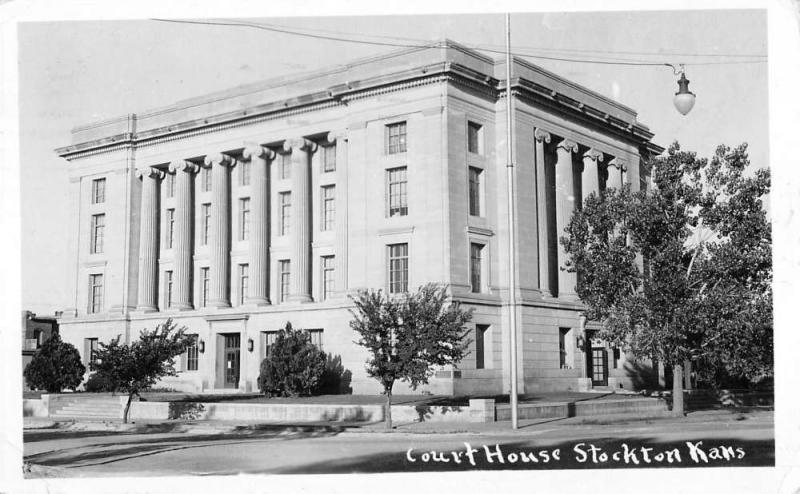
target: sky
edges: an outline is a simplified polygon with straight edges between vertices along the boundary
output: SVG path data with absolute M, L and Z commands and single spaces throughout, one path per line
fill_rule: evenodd
M 67 165 L 53 150 L 71 143 L 70 129 L 86 123 L 171 104 L 179 100 L 287 74 L 311 70 L 397 49 L 392 47 L 340 42 L 240 27 L 183 24 L 144 20 L 33 22 L 18 26 L 19 70 L 20 160 L 22 307 L 44 316 L 66 307 L 66 265 Z M 531 62 L 635 109 L 642 121 L 655 133 L 654 141 L 665 147 L 677 139 L 684 148 L 709 157 L 718 144 L 736 145 L 747 141 L 753 166 L 769 167 L 768 70 L 767 63 L 741 63 L 724 65 L 717 62 L 754 60 L 743 55 L 767 55 L 767 16 L 763 10 L 715 11 L 526 13 L 511 14 L 512 50 L 552 57 L 672 63 L 715 63 L 711 65 L 686 65 L 686 75 L 698 102 L 687 116 L 679 115 L 671 102 L 677 87 L 674 71 L 666 66 L 607 65 L 528 58 Z M 319 35 L 398 43 L 410 42 L 387 37 L 429 40 L 449 38 L 464 44 L 502 49 L 505 42 L 503 14 L 453 14 L 420 16 L 298 17 L 240 19 Z

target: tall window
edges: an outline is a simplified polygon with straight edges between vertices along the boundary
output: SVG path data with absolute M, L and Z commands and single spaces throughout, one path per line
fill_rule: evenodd
M 561 327 L 559 330 L 559 358 L 560 368 L 564 369 L 569 367 L 568 362 L 568 356 L 566 344 L 570 328 Z
M 323 349 L 323 329 L 308 329 L 307 331 L 310 337 L 311 343 L 317 347 L 321 352 Z
M 336 167 L 336 144 L 331 145 L 323 147 L 322 159 L 323 161 L 323 172 L 331 172 L 335 171 Z
M 265 344 L 264 357 L 266 358 L 270 354 L 272 346 L 273 346 L 276 340 L 278 335 L 278 331 L 263 331 Z
M 469 167 L 469 214 L 473 216 L 481 216 L 481 186 L 482 170 L 475 167 Z
M 334 256 L 324 256 L 321 258 L 322 274 L 322 286 L 323 290 L 321 299 L 326 300 L 333 294 L 335 278 L 335 269 Z
M 212 172 L 211 167 L 201 167 L 201 183 L 202 191 L 207 192 L 212 191 Z
M 280 302 L 284 302 L 288 300 L 289 294 L 290 272 L 290 260 L 280 260 L 279 263 L 280 281 L 279 294 Z
M 239 207 L 240 211 L 239 218 L 239 240 L 248 240 L 249 238 L 250 224 L 249 220 L 250 216 L 250 198 L 239 198 Z
M 287 153 L 281 155 L 279 170 L 279 179 L 289 179 L 291 176 L 291 154 Z
M 91 216 L 91 240 L 90 253 L 103 253 L 105 218 L 105 214 L 96 214 Z
M 279 227 L 279 235 L 284 236 L 290 234 L 291 216 L 291 192 L 281 192 L 279 195 L 279 212 L 280 216 Z
M 476 359 L 476 369 L 484 369 L 486 361 L 486 343 L 489 330 L 489 325 L 476 324 L 475 331 Z
M 249 264 L 239 264 L 239 304 L 242 305 L 245 303 L 247 296 L 249 280 Z
M 471 291 L 474 293 L 480 293 L 482 290 L 482 264 L 483 245 L 478 243 L 470 243 L 470 269 Z
M 207 245 L 209 241 L 210 230 L 211 210 L 211 203 L 204 203 L 201 207 L 201 212 L 202 216 L 201 223 L 201 245 Z
M 172 249 L 174 244 L 175 222 L 175 208 L 171 208 L 166 211 L 167 213 L 165 221 L 166 221 L 166 236 L 165 241 L 167 249 Z
M 166 182 L 166 194 L 167 198 L 171 198 L 175 196 L 175 189 L 176 175 L 173 173 L 167 173 L 165 178 Z
M 106 178 L 100 178 L 92 180 L 92 204 L 97 204 L 105 202 L 105 194 Z
M 98 313 L 102 311 L 103 303 L 103 274 L 91 274 L 89 278 L 89 296 L 88 313 Z
M 407 180 L 406 167 L 395 168 L 387 171 L 389 217 L 400 216 L 404 216 L 408 214 L 407 194 Z
M 389 255 L 389 293 L 403 293 L 408 291 L 408 243 L 388 245 Z
M 393 124 L 387 125 L 386 129 L 387 135 L 387 154 L 393 154 L 407 152 L 406 125 L 406 121 Z
M 252 161 L 243 161 L 238 163 L 239 171 L 239 186 L 246 186 L 250 185 L 250 174 Z
M 201 307 L 207 307 L 209 296 L 210 272 L 210 267 L 202 267 L 201 270 Z
M 188 348 L 187 346 L 186 363 L 186 371 L 194 371 L 198 370 L 198 359 L 199 355 L 198 348 L 198 335 L 189 335 L 191 339 Z
M 470 121 L 468 124 L 467 141 L 468 139 L 468 150 L 470 153 L 483 154 L 483 133 L 481 125 Z
M 95 363 L 97 359 L 98 343 L 98 338 L 85 338 L 84 343 L 84 347 L 85 353 L 83 361 L 84 361 L 88 368 L 88 364 Z
M 167 270 L 169 271 L 165 271 L 165 305 L 167 308 L 171 308 L 173 303 L 173 283 L 174 279 L 172 270 Z
M 321 201 L 322 205 L 322 216 L 320 224 L 322 231 L 328 231 L 332 230 L 334 226 L 335 210 L 335 186 L 332 185 L 321 187 L 322 195 Z

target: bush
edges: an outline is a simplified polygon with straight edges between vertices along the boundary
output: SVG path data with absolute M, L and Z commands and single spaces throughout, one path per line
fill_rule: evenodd
M 51 336 L 34 355 L 32 361 L 25 367 L 24 374 L 27 385 L 33 390 L 45 390 L 50 393 L 57 393 L 65 389 L 75 390 L 81 383 L 86 369 L 82 362 L 78 350 L 72 345 L 61 340 L 60 336 L 56 333 Z
M 109 378 L 101 373 L 95 372 L 89 376 L 84 386 L 85 392 L 115 392 L 117 387 L 115 383 Z
M 284 329 L 279 331 L 274 342 L 269 348 L 268 356 L 262 361 L 258 381 L 259 389 L 267 396 L 288 396 L 309 395 L 318 388 L 325 368 L 325 355 L 311 341 L 310 335 L 305 330 L 293 330 L 290 322 Z

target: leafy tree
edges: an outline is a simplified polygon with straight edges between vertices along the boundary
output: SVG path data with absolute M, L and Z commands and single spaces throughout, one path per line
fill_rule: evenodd
M 607 191 L 602 197 L 591 195 L 581 209 L 575 212 L 561 242 L 569 253 L 568 270 L 578 272 L 577 293 L 586 306 L 585 316 L 602 323 L 601 337 L 637 355 L 661 361 L 673 367 L 673 413 L 684 414 L 682 363 L 689 359 L 756 381 L 772 376 L 772 281 L 771 231 L 760 199 L 770 190 L 769 170 L 760 169 L 751 174 L 745 173 L 749 166 L 745 143 L 734 149 L 720 145 L 710 161 L 684 151 L 675 142 L 665 155 L 652 161 L 654 189 L 633 193 L 627 188 Z
M 24 370 L 24 376 L 28 386 L 32 389 L 45 390 L 50 393 L 57 393 L 65 389 L 75 390 L 81 383 L 85 369 L 78 351 L 74 346 L 61 340 L 59 333 L 55 333 L 46 340 L 34 355 L 31 361 Z
M 355 306 L 349 326 L 361 336 L 357 343 L 371 352 L 366 364 L 367 374 L 380 382 L 386 396 L 385 408 L 386 428 L 392 430 L 391 406 L 393 386 L 397 380 L 408 382 L 414 390 L 421 384 L 427 384 L 434 371 L 433 367 L 458 363 L 466 354 L 469 342 L 465 325 L 472 319 L 472 310 L 464 311 L 457 302 L 447 303 L 446 287 L 435 284 L 427 284 L 414 293 L 409 293 L 399 296 L 387 296 L 380 290 L 361 291 L 353 299 Z
M 170 318 L 152 330 L 143 329 L 138 340 L 128 344 L 120 344 L 120 335 L 107 344 L 99 343 L 95 361 L 89 366 L 113 388 L 128 393 L 128 398 L 124 411 L 123 420 L 126 424 L 133 395 L 138 396 L 140 391 L 152 386 L 163 377 L 177 375 L 174 365 L 176 357 L 185 351 L 192 339 L 186 332 L 186 327 L 178 327 Z
M 285 328 L 278 331 L 275 341 L 269 348 L 268 356 L 262 361 L 258 380 L 259 388 L 266 396 L 286 396 L 309 395 L 317 389 L 320 384 L 325 367 L 326 356 L 316 345 L 312 344 L 310 334 L 304 330 L 294 330 L 288 321 Z

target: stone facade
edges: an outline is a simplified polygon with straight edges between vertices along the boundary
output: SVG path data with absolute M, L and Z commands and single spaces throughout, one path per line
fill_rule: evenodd
M 295 328 L 313 329 L 324 351 L 341 357 L 356 393 L 379 392 L 379 384 L 364 374 L 365 351 L 353 343 L 348 294 L 363 288 L 388 288 L 406 280 L 410 289 L 427 282 L 447 282 L 454 298 L 474 309 L 472 353 L 454 369 L 440 369 L 425 390 L 444 394 L 501 393 L 508 390 L 508 249 L 504 64 L 448 40 L 435 48 L 409 49 L 314 73 L 269 81 L 75 129 L 72 144 L 56 151 L 69 162 L 71 223 L 69 292 L 72 302 L 61 319 L 62 337 L 86 352 L 92 339 L 135 338 L 140 330 L 171 317 L 198 336 L 197 350 L 180 358 L 181 376 L 164 381 L 164 386 L 188 390 L 253 390 L 270 335 L 290 320 Z M 630 387 L 650 374 L 649 364 L 633 364 L 594 338 L 581 323 L 574 276 L 559 269 L 565 259 L 556 237 L 585 196 L 627 182 L 636 190 L 649 174 L 641 158 L 661 151 L 634 111 L 522 60 L 515 60 L 512 80 L 518 257 L 516 261 L 521 392 L 591 388 L 592 366 L 582 343 L 595 341 L 595 362 L 607 361 L 606 385 Z

